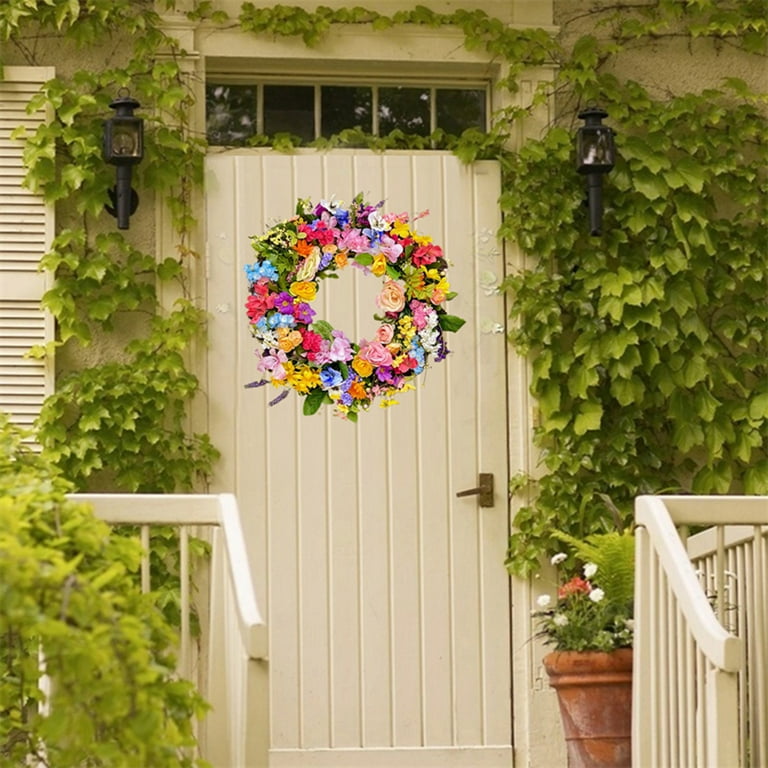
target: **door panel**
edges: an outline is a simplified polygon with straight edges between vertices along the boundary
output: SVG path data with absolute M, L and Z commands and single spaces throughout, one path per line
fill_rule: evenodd
M 284 155 L 265 152 L 212 154 L 207 160 L 208 305 L 211 315 L 208 393 L 212 437 L 223 454 L 214 486 L 237 494 L 270 628 L 271 730 L 274 765 L 494 765 L 511 765 L 509 583 L 503 564 L 508 532 L 505 347 L 503 298 L 482 288 L 503 271 L 501 251 L 493 235 L 498 227 L 499 168 L 489 161 L 466 167 L 448 153 L 327 152 Z M 301 414 L 303 400 L 293 392 L 275 407 L 267 403 L 281 391 L 271 386 L 245 390 L 243 385 L 259 378 L 244 308 L 248 288 L 242 266 L 253 261 L 248 237 L 293 214 L 297 198 L 331 196 L 349 202 L 358 191 L 388 212 L 431 210 L 417 227 L 442 246 L 450 263 L 449 280 L 459 294 L 448 310 L 467 319 L 464 329 L 447 337 L 452 354 L 417 378 L 416 390 L 402 393 L 396 406 L 382 410 L 376 402 L 354 425 L 333 416 L 329 408 L 309 418 Z M 322 281 L 315 307 L 319 315 L 354 338 L 371 337 L 379 279 L 350 272 L 336 281 Z M 456 498 L 456 491 L 477 486 L 478 472 L 493 472 L 496 482 L 495 507 L 479 508 L 476 496 Z

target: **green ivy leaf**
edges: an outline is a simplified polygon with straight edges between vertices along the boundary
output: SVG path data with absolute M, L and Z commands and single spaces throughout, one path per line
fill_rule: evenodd
M 650 200 L 655 200 L 661 198 L 665 198 L 668 194 L 669 188 L 663 176 L 643 170 L 635 174 L 633 178 L 633 185 L 643 196 Z
M 577 410 L 573 426 L 574 434 L 579 435 L 583 435 L 587 432 L 600 429 L 602 420 L 603 410 L 602 404 L 594 401 L 581 402 Z
M 703 190 L 705 178 L 705 174 L 702 166 L 690 157 L 684 157 L 675 162 L 674 169 L 684 182 L 693 192 L 698 194 Z
M 759 392 L 752 397 L 749 402 L 748 413 L 750 419 L 755 422 L 768 420 L 768 392 Z

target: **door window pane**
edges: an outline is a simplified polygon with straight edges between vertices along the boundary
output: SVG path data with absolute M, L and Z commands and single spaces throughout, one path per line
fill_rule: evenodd
M 468 128 L 476 128 L 486 131 L 486 95 L 484 90 L 478 89 L 436 89 L 436 100 L 437 126 L 450 134 L 459 135 Z
M 255 85 L 239 85 L 210 83 L 206 83 L 206 130 L 209 143 L 215 145 L 243 146 L 256 132 L 257 89 Z
M 321 91 L 321 136 L 328 137 L 350 128 L 359 127 L 366 133 L 372 133 L 372 91 L 369 87 L 333 86 L 322 86 Z
M 310 141 L 315 138 L 314 121 L 314 86 L 264 85 L 264 134 L 271 135 L 281 132 L 287 132 L 300 137 L 303 141 Z
M 379 135 L 385 135 L 398 128 L 405 133 L 427 136 L 431 132 L 430 123 L 430 94 L 428 89 L 397 87 L 381 87 L 379 91 Z

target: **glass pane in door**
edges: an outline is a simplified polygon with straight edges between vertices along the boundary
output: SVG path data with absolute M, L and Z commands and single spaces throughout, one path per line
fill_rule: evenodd
M 322 86 L 321 91 L 321 135 L 327 137 L 338 133 L 346 129 L 358 127 L 367 133 L 372 133 L 372 89 L 368 87 L 340 86 Z
M 476 128 L 483 131 L 487 130 L 486 119 L 486 92 L 482 89 L 436 89 L 436 100 L 437 126 L 450 134 L 459 135 L 468 128 Z
M 315 138 L 314 119 L 314 86 L 265 85 L 263 114 L 264 120 L 264 133 L 270 136 L 281 132 L 287 132 L 300 137 L 303 141 L 310 141 Z
M 430 89 L 418 88 L 394 87 L 381 87 L 379 91 L 379 135 L 386 135 L 397 128 L 406 133 L 428 136 L 431 131 L 430 124 Z
M 207 82 L 206 87 L 206 127 L 208 142 L 213 145 L 243 146 L 256 132 L 257 89 L 255 85 L 239 85 Z

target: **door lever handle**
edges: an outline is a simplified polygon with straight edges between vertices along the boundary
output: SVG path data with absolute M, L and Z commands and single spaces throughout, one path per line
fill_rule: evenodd
M 475 488 L 460 491 L 456 493 L 456 497 L 464 497 L 474 495 L 478 495 L 478 505 L 481 507 L 490 507 L 494 506 L 494 475 L 491 473 L 479 473 L 478 480 L 479 486 Z

